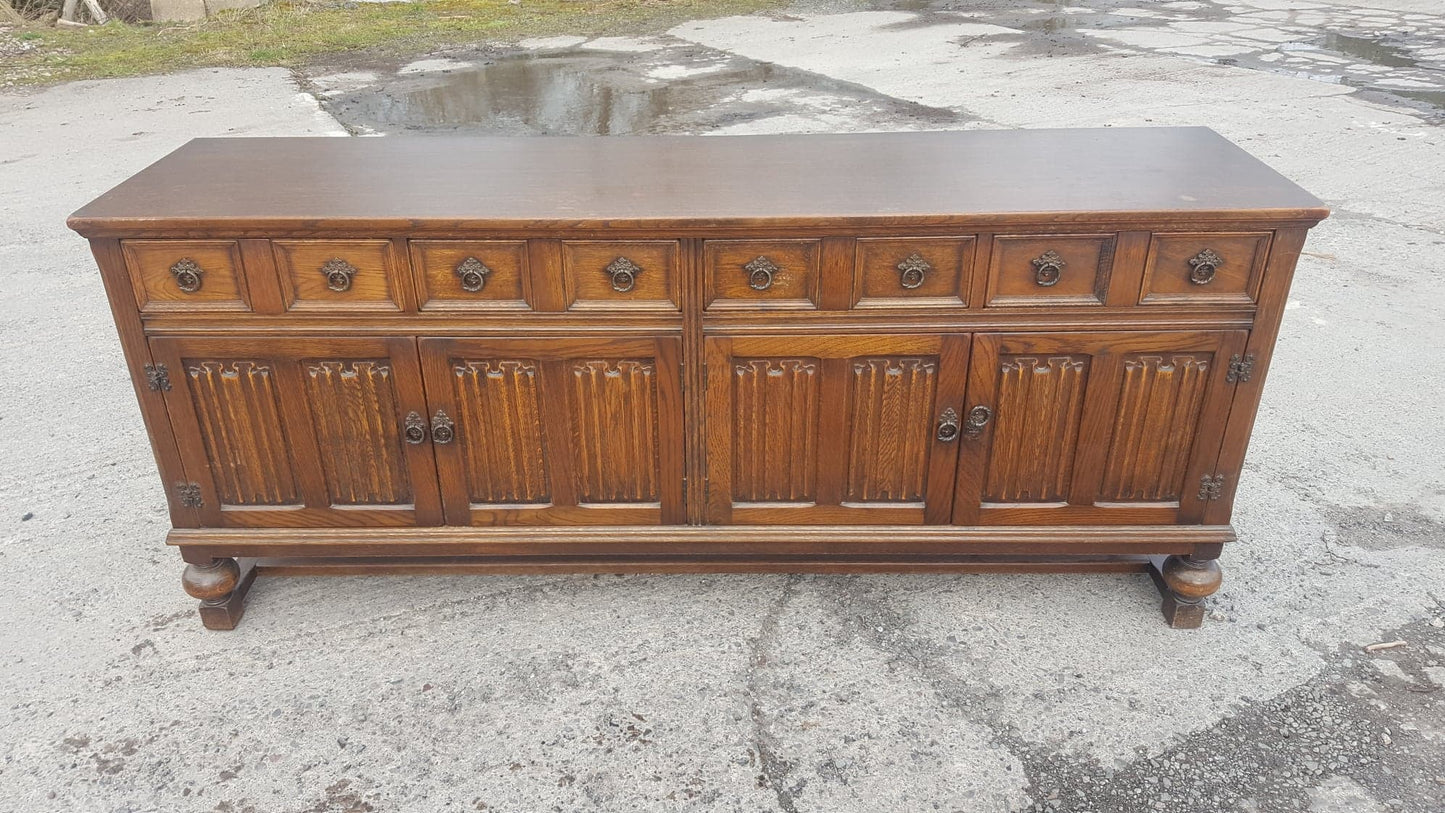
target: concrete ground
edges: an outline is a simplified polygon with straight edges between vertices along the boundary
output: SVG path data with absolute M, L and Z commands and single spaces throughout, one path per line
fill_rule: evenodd
M 1117 3 L 915 6 L 909 10 L 806 5 L 782 14 L 688 23 L 657 39 L 530 43 L 518 54 L 445 54 L 402 66 L 344 62 L 306 72 L 215 70 L 0 95 L 0 529 L 0 811 L 828 811 L 1445 811 L 1445 353 L 1445 134 L 1428 85 L 1437 82 L 1445 20 L 1438 0 L 1227 0 L 1228 6 L 1186 0 L 1136 8 Z M 708 576 L 271 579 L 259 582 L 240 630 L 205 633 L 179 585 L 180 561 L 164 544 L 163 500 L 102 292 L 84 243 L 62 226 L 68 212 L 190 137 L 432 130 L 714 132 L 1209 124 L 1326 200 L 1336 213 L 1309 237 L 1239 493 L 1236 544 L 1224 551 L 1225 580 L 1204 630 L 1177 633 L 1162 626 L 1152 585 L 1138 576 Z M 436 103 L 395 109 L 431 88 Z M 1364 645 L 1399 639 L 1405 646 L 1365 653 Z M 1386 45 L 1385 57 L 1339 35 Z M 622 113 L 594 116 L 600 98 Z

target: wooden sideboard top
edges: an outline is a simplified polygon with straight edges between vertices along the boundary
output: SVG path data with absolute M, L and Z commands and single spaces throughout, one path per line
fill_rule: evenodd
M 79 210 L 68 224 L 88 237 L 193 228 L 411 230 L 465 228 L 659 228 L 835 225 L 926 225 L 964 221 L 982 224 L 1135 219 L 1188 220 L 1246 218 L 1317 221 L 1329 213 L 1319 200 L 1207 127 L 957 131 L 829 135 L 568 137 L 196 138 Z

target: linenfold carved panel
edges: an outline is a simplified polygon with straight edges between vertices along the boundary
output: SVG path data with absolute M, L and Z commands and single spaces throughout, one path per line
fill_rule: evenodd
M 650 503 L 659 501 L 657 366 L 650 360 L 625 359 L 621 360 L 575 360 L 569 363 L 573 435 L 578 500 L 582 503 Z
M 453 370 L 457 412 L 456 423 L 468 430 L 457 434 L 457 442 L 465 461 L 470 499 L 473 503 L 524 504 L 548 503 L 551 498 L 550 477 L 546 463 L 548 459 L 539 404 L 539 368 L 534 360 L 467 360 L 454 363 Z
M 931 440 L 935 419 L 933 411 L 938 365 L 936 358 L 868 358 L 851 362 L 850 447 L 846 499 L 851 502 L 919 502 L 923 499 Z
M 1110 450 L 1098 499 L 1105 501 L 1170 501 L 1179 500 L 1206 394 L 1212 355 L 1207 353 L 1134 354 L 1123 359 L 1123 375 Z
M 1050 355 L 1046 356 L 1006 356 L 1000 359 L 995 425 L 985 487 L 985 501 L 999 503 L 1058 502 L 1067 500 L 1090 365 L 1089 355 Z
M 185 363 L 195 410 L 219 500 L 226 505 L 287 505 L 300 503 L 279 407 L 275 370 L 266 362 L 247 360 L 190 360 Z
M 392 505 L 410 503 L 412 490 L 402 446 L 400 418 L 391 366 L 386 360 L 310 360 L 302 363 L 308 401 L 331 503 L 335 505 Z
M 820 366 L 817 359 L 737 359 L 733 365 L 734 413 L 732 417 L 733 447 L 733 498 L 740 502 L 807 502 L 815 499 L 817 476 L 817 431 L 819 412 Z

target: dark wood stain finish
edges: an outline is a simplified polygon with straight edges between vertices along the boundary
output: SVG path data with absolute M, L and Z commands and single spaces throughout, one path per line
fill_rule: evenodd
M 514 139 L 211 139 L 194 141 L 75 213 L 69 224 L 91 240 L 166 490 L 187 587 L 210 628 L 234 627 L 256 573 L 643 571 L 1149 571 L 1172 626 L 1198 626 L 1204 598 L 1218 588 L 1232 500 L 1295 262 L 1308 228 L 1328 214 L 1321 203 L 1207 128 L 1114 129 L 712 138 Z

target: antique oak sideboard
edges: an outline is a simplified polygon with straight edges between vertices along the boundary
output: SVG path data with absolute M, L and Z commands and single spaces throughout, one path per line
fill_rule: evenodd
M 1305 230 L 1328 214 L 1319 201 L 1205 127 L 798 136 L 581 138 L 202 139 L 191 142 L 83 208 L 68 223 L 92 243 L 165 488 L 185 585 L 209 628 L 233 628 L 256 573 L 628 571 L 1149 571 L 1173 626 L 1197 626 L 1220 575 L 1235 488 Z

